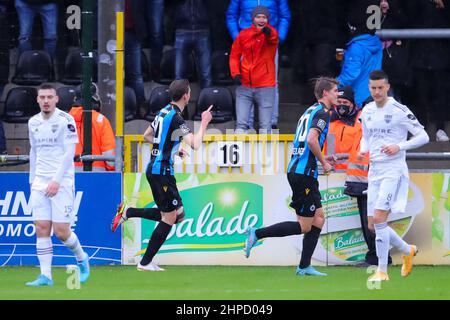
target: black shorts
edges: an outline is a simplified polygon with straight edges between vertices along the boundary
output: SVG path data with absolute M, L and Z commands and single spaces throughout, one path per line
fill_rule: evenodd
M 177 209 L 183 205 L 182 200 L 177 189 L 175 177 L 171 175 L 164 175 L 152 174 L 147 172 L 146 176 L 151 188 L 155 203 L 159 209 L 163 212 L 171 212 Z
M 308 175 L 292 173 L 287 174 L 288 181 L 293 191 L 292 201 L 290 204 L 291 207 L 295 209 L 297 215 L 304 217 L 313 217 L 315 214 L 315 210 L 322 207 L 321 200 L 321 193 L 320 195 L 318 180 Z

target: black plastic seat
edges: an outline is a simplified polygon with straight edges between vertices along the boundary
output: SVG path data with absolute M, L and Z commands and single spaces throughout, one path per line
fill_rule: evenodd
M 2 119 L 6 122 L 13 123 L 27 123 L 28 119 L 41 111 L 37 102 L 37 89 L 33 87 L 17 87 L 9 90 L 6 98 L 4 112 Z
M 148 110 L 146 116 L 145 114 L 145 119 L 149 121 L 153 121 L 157 113 L 163 108 L 170 102 L 169 91 L 169 86 L 165 85 L 154 88 L 153 90 L 152 90 L 148 104 Z
M 45 82 L 49 82 L 53 81 L 53 67 L 52 60 L 50 56 L 46 51 L 40 50 L 31 50 L 27 51 L 24 51 L 19 57 L 14 77 L 12 79 L 12 83 L 19 85 L 32 86 L 36 86 L 41 84 Z
M 229 63 L 229 53 L 225 51 L 215 51 L 212 55 L 211 63 L 212 63 L 211 67 L 212 77 L 213 84 L 217 86 L 224 86 L 233 85 L 233 80 L 231 74 Z
M 59 97 L 59 102 L 57 103 L 57 107 L 62 110 L 68 112 L 70 109 L 74 104 L 77 92 L 77 87 L 73 86 L 64 86 L 57 89 L 57 93 Z
M 202 89 L 198 98 L 196 108 L 196 113 L 194 116 L 195 121 L 201 121 L 201 113 L 207 109 L 211 105 L 213 105 L 212 114 L 212 123 L 221 123 L 233 120 L 234 116 L 233 97 L 231 92 L 228 88 L 222 87 L 211 87 Z
M 78 85 L 82 83 L 83 67 L 83 60 L 82 56 L 83 54 L 82 49 L 78 48 L 77 49 L 70 51 L 67 56 L 65 60 L 63 76 L 60 80 L 63 83 L 67 85 Z M 94 58 L 92 80 L 92 82 L 97 82 L 98 66 L 98 57 L 96 52 L 93 53 Z

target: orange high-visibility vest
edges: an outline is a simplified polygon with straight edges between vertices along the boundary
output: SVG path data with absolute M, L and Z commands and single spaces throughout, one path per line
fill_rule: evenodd
M 354 145 L 355 140 L 359 142 L 362 134 L 362 130 L 360 122 L 358 121 L 360 114 L 356 116 L 355 122 L 353 126 L 345 123 L 339 120 L 334 121 L 330 123 L 329 129 L 328 136 L 334 135 L 334 154 L 350 154 Z M 334 166 L 335 170 L 339 170 L 343 171 L 347 170 L 347 162 L 343 162 Z M 326 144 L 325 150 L 333 149 L 327 144 L 332 143 L 331 138 L 328 138 Z M 324 153 L 327 154 L 326 151 Z
M 108 119 L 100 113 L 92 109 L 92 155 L 115 155 L 115 135 Z M 76 123 L 79 142 L 76 146 L 76 155 L 82 154 L 84 137 L 83 130 L 83 108 L 80 106 L 76 106 L 71 108 L 69 112 L 74 118 Z M 93 171 L 111 171 L 115 170 L 114 162 L 99 161 L 92 162 Z M 75 167 L 82 167 L 84 163 L 80 162 L 75 162 Z
M 362 136 L 362 131 L 361 124 L 359 120 L 361 113 L 361 112 L 357 115 L 355 127 L 358 126 L 359 129 L 358 134 L 355 138 L 350 152 L 349 153 L 349 158 L 347 164 L 347 172 L 346 182 L 358 183 L 362 183 L 367 184 L 368 182 L 369 158 L 369 154 L 366 155 L 362 160 L 358 160 L 358 153 L 360 149 L 360 145 Z

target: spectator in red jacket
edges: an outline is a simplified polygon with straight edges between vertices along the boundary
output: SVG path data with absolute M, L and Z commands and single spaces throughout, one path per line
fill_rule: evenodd
M 231 74 L 235 82 L 238 86 L 236 90 L 236 131 L 245 133 L 248 129 L 248 124 L 251 110 L 254 103 L 258 106 L 259 124 L 259 130 L 270 131 L 272 110 L 275 96 L 276 77 L 275 66 L 275 57 L 279 40 L 278 33 L 275 28 L 269 25 L 269 12 L 267 8 L 263 6 L 256 6 L 252 13 L 252 27 L 241 30 L 233 43 L 230 58 L 230 64 Z

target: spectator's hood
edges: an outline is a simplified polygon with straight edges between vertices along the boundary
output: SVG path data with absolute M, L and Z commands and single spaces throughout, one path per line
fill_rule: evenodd
M 362 46 L 367 49 L 373 54 L 382 50 L 382 43 L 380 39 L 377 35 L 364 34 L 354 37 L 347 45 L 347 46 L 351 46 L 353 44 L 357 44 Z

